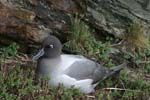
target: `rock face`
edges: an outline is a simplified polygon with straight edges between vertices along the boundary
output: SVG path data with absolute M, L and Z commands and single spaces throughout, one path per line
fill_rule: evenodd
M 134 21 L 141 22 L 144 26 L 147 33 L 150 33 L 150 24 L 149 26 L 150 20 L 150 1 L 148 0 L 96 0 L 90 1 L 92 0 L 87 0 L 87 2 L 86 17 L 90 20 L 87 22 L 94 24 L 98 29 L 101 28 L 105 31 L 109 33 L 113 34 L 116 36 L 118 36 L 124 33 L 126 33 L 126 30 L 127 26 L 134 22 Z M 93 20 L 95 21 L 92 21 Z
M 140 24 L 144 25 L 145 33 L 148 34 L 150 33 L 150 0 L 0 0 L 0 36 L 1 40 L 4 38 L 9 40 L 10 39 L 16 40 L 20 42 L 30 43 L 41 42 L 43 38 L 47 36 L 49 32 L 52 32 L 56 34 L 62 38 L 65 38 L 64 33 L 68 33 L 70 29 L 71 19 L 70 21 L 70 16 L 75 14 L 77 13 L 81 15 L 83 20 L 88 23 L 88 25 L 98 30 L 106 33 L 107 34 L 112 34 L 115 36 L 119 36 L 127 32 L 126 31 L 128 26 L 135 21 L 140 22 Z

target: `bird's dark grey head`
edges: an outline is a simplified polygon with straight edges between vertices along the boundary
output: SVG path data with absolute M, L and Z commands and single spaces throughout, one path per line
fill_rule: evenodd
M 54 36 L 50 35 L 51 36 L 46 37 L 43 42 L 42 45 L 41 49 L 42 48 L 41 50 L 40 50 L 38 54 L 33 57 L 33 60 L 38 60 L 40 58 L 54 58 L 60 56 L 62 48 L 61 41 L 60 43 L 59 39 Z

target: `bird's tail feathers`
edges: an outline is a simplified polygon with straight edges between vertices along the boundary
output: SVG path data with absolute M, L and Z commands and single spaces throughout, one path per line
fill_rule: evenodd
M 110 76 L 111 76 L 116 73 L 120 71 L 122 69 L 127 66 L 127 63 L 123 63 L 123 64 L 113 67 L 109 70 L 109 73 L 107 73 L 103 80 L 109 77 Z

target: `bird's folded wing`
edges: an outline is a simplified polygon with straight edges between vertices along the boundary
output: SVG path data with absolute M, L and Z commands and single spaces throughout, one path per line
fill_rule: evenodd
M 95 70 L 99 65 L 93 61 L 86 59 L 82 59 L 84 60 L 75 61 L 69 68 L 65 70 L 65 74 L 66 74 L 71 77 L 78 79 L 76 80 L 87 79 L 92 79 L 93 75 L 93 74 Z

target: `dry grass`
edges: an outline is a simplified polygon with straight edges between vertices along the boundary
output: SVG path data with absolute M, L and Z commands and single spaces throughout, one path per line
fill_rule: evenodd
M 125 40 L 127 44 L 128 49 L 129 47 L 134 50 L 139 49 L 137 50 L 141 49 L 146 48 L 147 44 L 146 45 L 147 41 L 146 37 L 144 33 L 144 29 L 142 25 L 138 23 L 134 23 L 128 28 L 127 32 L 128 32 L 125 36 Z

